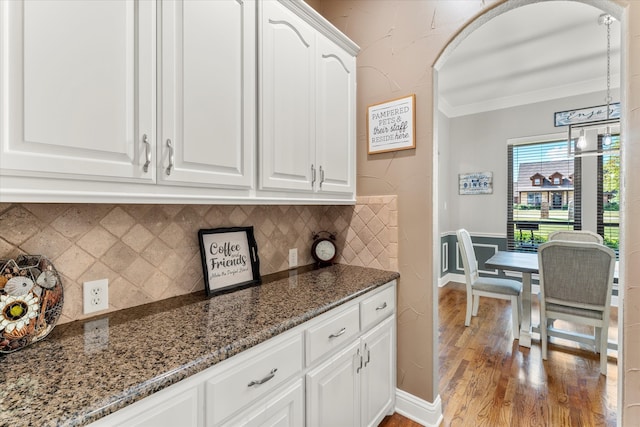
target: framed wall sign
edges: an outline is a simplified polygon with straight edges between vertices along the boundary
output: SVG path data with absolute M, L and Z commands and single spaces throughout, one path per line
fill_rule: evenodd
M 204 229 L 198 232 L 206 293 L 210 296 L 250 286 L 254 286 L 261 283 L 257 245 L 253 233 L 253 226 L 248 227 L 239 227 Z
M 554 123 L 555 127 L 559 127 L 564 126 L 582 123 L 587 123 L 611 119 L 619 119 L 621 116 L 620 102 L 617 103 L 611 103 L 609 106 L 609 113 L 607 117 L 607 105 L 598 106 L 566 111 L 558 112 L 554 113 Z
M 367 132 L 368 154 L 382 153 L 391 151 L 411 149 L 415 148 L 415 93 L 409 96 L 369 106 L 367 110 Z
M 492 172 L 476 172 L 470 173 L 459 174 L 459 194 L 462 195 L 485 194 L 492 194 L 493 191 L 492 186 Z

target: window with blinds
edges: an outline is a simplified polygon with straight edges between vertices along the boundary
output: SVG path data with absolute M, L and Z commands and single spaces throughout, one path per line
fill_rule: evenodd
M 545 242 L 549 233 L 558 230 L 581 230 L 581 159 L 568 155 L 567 140 L 508 145 L 508 186 L 507 209 L 507 249 L 514 251 L 536 252 L 539 244 Z
M 597 169 L 598 178 L 597 201 L 597 231 L 604 239 L 604 244 L 615 250 L 617 255 L 619 247 L 620 213 L 619 209 L 620 201 L 620 157 L 619 153 L 620 145 L 620 135 L 612 135 L 611 144 L 607 146 L 603 144 L 603 138 L 600 134 L 598 137 L 598 150 L 602 155 L 598 156 Z

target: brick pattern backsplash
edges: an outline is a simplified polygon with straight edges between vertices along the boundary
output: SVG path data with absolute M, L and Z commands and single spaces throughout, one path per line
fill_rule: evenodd
M 300 266 L 312 263 L 310 251 L 312 233 L 323 230 L 335 232 L 340 253 L 338 262 L 397 271 L 397 205 L 395 196 L 359 197 L 356 206 L 245 205 L 131 205 L 91 204 L 0 204 L 0 259 L 13 258 L 23 253 L 45 255 L 51 260 L 62 277 L 65 295 L 65 301 L 60 323 L 90 317 L 82 314 L 82 282 L 105 278 L 109 281 L 110 311 L 122 309 L 204 289 L 203 277 L 197 233 L 199 229 L 253 225 L 259 252 L 261 274 L 265 275 L 288 269 L 288 249 L 297 247 Z

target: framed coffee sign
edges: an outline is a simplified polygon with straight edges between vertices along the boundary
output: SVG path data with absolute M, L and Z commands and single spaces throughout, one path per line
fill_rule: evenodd
M 236 227 L 209 229 L 203 229 L 198 232 L 206 293 L 210 296 L 250 286 L 256 285 L 261 283 L 257 245 L 255 240 L 252 226 L 248 227 Z

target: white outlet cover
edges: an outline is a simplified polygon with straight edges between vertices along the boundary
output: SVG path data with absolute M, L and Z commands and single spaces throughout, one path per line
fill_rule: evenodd
M 108 279 L 102 279 L 83 283 L 83 313 L 88 314 L 108 309 L 109 308 L 108 295 Z

